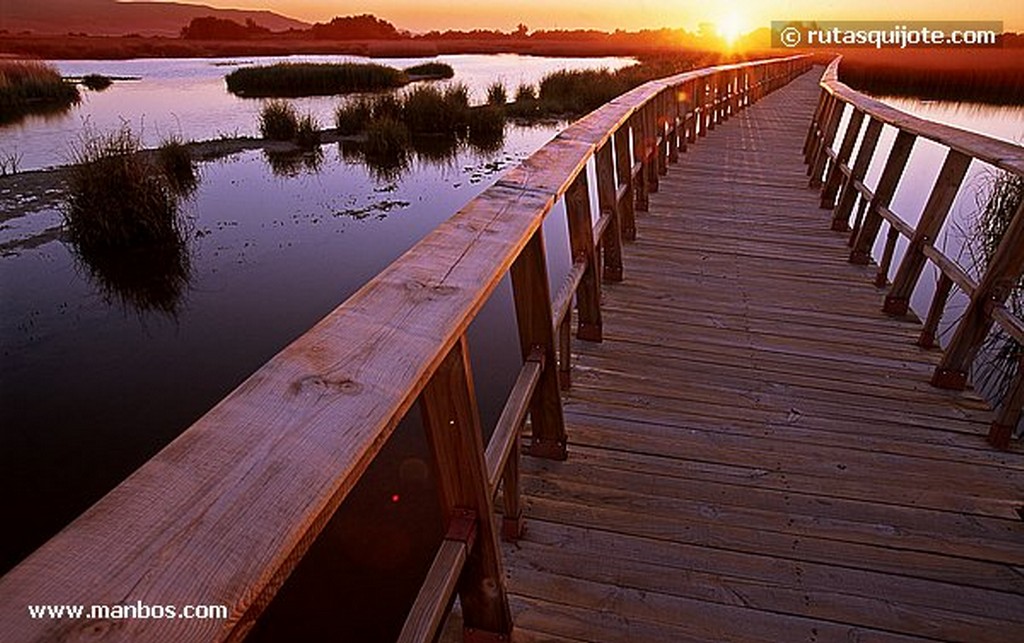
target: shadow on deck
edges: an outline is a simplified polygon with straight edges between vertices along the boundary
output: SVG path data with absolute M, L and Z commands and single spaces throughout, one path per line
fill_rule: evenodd
M 567 463 L 525 458 L 522 483 L 527 524 L 523 540 L 503 547 L 517 635 L 526 640 L 637 641 L 857 641 L 926 639 L 1005 642 L 1024 640 L 1024 528 L 1017 510 L 1024 501 L 1024 461 L 1019 452 L 996 452 L 984 442 L 992 414 L 979 396 L 936 389 L 928 384 L 941 354 L 914 344 L 921 325 L 916 319 L 893 319 L 880 312 L 884 292 L 873 287 L 874 267 L 850 265 L 845 236 L 829 230 L 829 212 L 820 209 L 818 192 L 809 189 L 800 145 L 818 95 L 818 72 L 809 72 L 717 128 L 679 159 L 638 221 L 639 239 L 624 248 L 625 282 L 603 288 L 604 343 L 576 343 L 573 386 L 565 401 L 570 450 Z

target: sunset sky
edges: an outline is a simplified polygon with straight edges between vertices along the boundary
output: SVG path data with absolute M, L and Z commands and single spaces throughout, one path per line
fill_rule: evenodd
M 489 2 L 474 0 L 362 0 L 356 3 L 333 0 L 181 0 L 219 7 L 269 9 L 288 16 L 312 22 L 329 20 L 332 16 L 372 13 L 393 23 L 400 28 L 418 32 L 436 29 L 494 28 L 508 31 L 522 21 L 532 29 L 551 28 L 595 28 L 603 30 L 678 27 L 694 30 L 700 22 L 709 22 L 746 32 L 761 27 L 768 27 L 773 20 L 1002 20 L 1007 30 L 1024 31 L 1024 4 L 1019 0 L 990 0 L 972 3 L 956 0 L 799 0 L 502 0 Z

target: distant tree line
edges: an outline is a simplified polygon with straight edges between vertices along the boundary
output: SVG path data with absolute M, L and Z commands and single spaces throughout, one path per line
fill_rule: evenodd
M 180 32 L 183 38 L 193 40 L 246 40 L 263 38 L 338 41 L 401 40 L 432 41 L 553 42 L 583 42 L 625 46 L 688 47 L 716 47 L 721 45 L 721 39 L 708 24 L 703 24 L 697 33 L 667 28 L 629 32 L 618 30 L 610 33 L 589 29 L 563 30 L 564 29 L 530 31 L 526 24 L 518 24 L 515 30 L 504 32 L 497 30 L 476 29 L 468 31 L 449 30 L 443 31 L 434 30 L 423 34 L 414 34 L 397 28 L 391 23 L 368 13 L 354 16 L 336 17 L 326 23 L 316 23 L 308 29 L 273 32 L 249 19 L 244 25 L 228 19 L 208 17 L 194 19 Z M 1012 33 L 1000 35 L 1000 46 L 1014 48 L 1024 46 L 1024 36 Z M 766 28 L 749 35 L 751 45 L 769 47 L 770 33 Z

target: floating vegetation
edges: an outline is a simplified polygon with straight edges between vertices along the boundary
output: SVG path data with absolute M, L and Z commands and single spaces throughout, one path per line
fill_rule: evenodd
M 978 193 L 977 202 L 978 210 L 969 230 L 964 248 L 977 275 L 983 275 L 993 259 L 1006 231 L 1024 199 L 1024 177 L 1008 172 L 1000 172 L 988 177 L 987 185 Z M 976 360 L 974 377 L 976 386 L 996 400 L 1002 400 L 1017 373 L 1024 350 L 1021 344 L 996 324 L 984 342 Z M 1020 277 L 1005 304 L 1009 311 L 1019 318 L 1024 318 L 1024 277 Z
M 360 208 L 350 208 L 336 212 L 334 216 L 343 216 L 361 220 L 374 216 L 379 219 L 383 219 L 391 210 L 408 208 L 411 204 L 409 201 L 399 200 L 385 200 Z
M 51 65 L 35 61 L 0 60 L 0 125 L 17 122 L 29 115 L 36 114 L 42 115 L 64 113 L 80 101 L 79 89 L 72 83 L 65 82 L 56 68 Z
M 267 66 L 243 67 L 232 72 L 226 76 L 227 89 L 231 93 L 245 97 L 274 98 L 332 95 L 345 93 L 377 91 L 399 87 L 410 81 L 407 74 L 401 70 L 373 63 L 279 63 Z

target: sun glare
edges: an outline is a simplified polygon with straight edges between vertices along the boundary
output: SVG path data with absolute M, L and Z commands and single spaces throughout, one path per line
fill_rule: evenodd
M 725 15 L 716 22 L 716 26 L 719 36 L 724 39 L 728 46 L 733 46 L 742 35 L 742 27 L 741 20 L 737 14 L 735 12 Z

